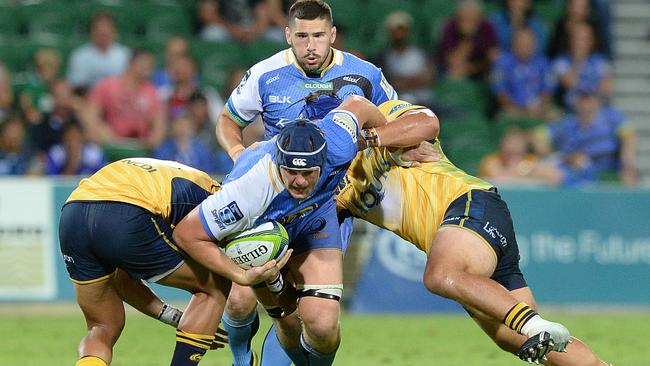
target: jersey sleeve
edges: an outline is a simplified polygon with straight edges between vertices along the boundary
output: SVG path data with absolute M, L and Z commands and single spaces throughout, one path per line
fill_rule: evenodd
M 388 81 L 381 70 L 377 68 L 375 72 L 372 77 L 373 91 L 371 102 L 377 106 L 389 100 L 399 99 L 396 91 L 393 87 Z
M 258 162 L 245 174 L 224 184 L 221 189 L 213 194 L 201 203 L 199 211 L 200 218 L 203 228 L 213 241 L 219 241 L 229 236 L 251 228 L 256 219 L 262 215 L 273 199 L 280 192 L 267 167 L 270 167 L 267 157 Z
M 333 165 L 338 166 L 346 164 L 352 160 L 356 155 L 358 151 L 359 125 L 356 116 L 350 112 L 337 109 L 330 112 L 320 123 L 320 127 L 323 131 L 327 142 L 328 156 L 328 161 Z
M 258 114 L 262 113 L 262 102 L 259 87 L 259 81 L 260 77 L 259 73 L 255 72 L 255 66 L 247 71 L 237 87 L 231 94 L 227 102 L 226 108 L 231 117 L 241 126 L 244 127 L 251 123 Z

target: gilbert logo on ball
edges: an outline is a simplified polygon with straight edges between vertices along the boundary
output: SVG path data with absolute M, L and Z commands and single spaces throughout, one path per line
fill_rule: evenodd
M 239 266 L 244 269 L 248 269 L 263 265 L 273 259 L 278 259 L 285 253 L 288 248 L 288 235 L 286 229 L 280 224 L 276 222 L 268 222 L 228 238 L 225 248 L 225 254 L 230 258 Z

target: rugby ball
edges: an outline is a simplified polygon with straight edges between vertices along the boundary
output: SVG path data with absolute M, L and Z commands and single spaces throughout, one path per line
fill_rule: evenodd
M 246 269 L 263 265 L 273 259 L 278 259 L 287 251 L 289 242 L 287 231 L 282 225 L 276 222 L 267 222 L 256 227 L 245 231 L 228 238 L 224 250 L 226 255 L 230 258 L 240 267 Z

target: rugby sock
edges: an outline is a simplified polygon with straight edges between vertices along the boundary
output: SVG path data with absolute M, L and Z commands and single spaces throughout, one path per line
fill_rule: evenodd
M 174 326 L 175 328 L 178 327 L 179 322 L 181 317 L 183 313 L 182 311 L 164 302 L 163 305 L 157 317 L 160 321 L 166 324 Z
M 93 356 L 85 356 L 80 359 L 76 362 L 75 366 L 107 366 L 107 363 L 105 362 L 101 359 L 97 357 Z
M 176 336 L 176 345 L 170 366 L 193 366 L 199 363 L 199 362 L 210 347 L 214 339 L 214 335 L 208 335 L 187 333 L 177 329 Z
M 272 325 L 264 340 L 261 358 L 261 366 L 290 366 L 292 361 L 284 350 L 277 337 L 275 325 Z
M 290 358 L 294 364 L 299 366 L 308 365 L 308 359 L 306 355 L 302 351 L 301 347 L 290 348 L 286 348 L 282 346 L 285 352 Z
M 243 319 L 233 319 L 225 311 L 222 317 L 222 323 L 228 334 L 229 347 L 233 356 L 233 366 L 250 366 L 253 355 L 252 356 L 251 343 L 252 339 L 259 329 L 259 317 L 257 312 L 255 309 L 250 315 Z
M 503 323 L 510 328 L 521 334 L 526 334 L 524 327 L 530 323 L 532 323 L 533 318 L 537 316 L 537 318 L 541 319 L 537 313 L 527 304 L 522 301 L 511 308 L 506 314 L 504 318 Z
M 312 366 L 329 366 L 333 364 L 334 359 L 336 355 L 336 351 L 332 352 L 328 354 L 323 353 L 316 350 L 306 343 L 303 336 L 301 335 L 300 343 L 300 347 L 303 354 L 307 357 L 308 361 L 307 365 Z

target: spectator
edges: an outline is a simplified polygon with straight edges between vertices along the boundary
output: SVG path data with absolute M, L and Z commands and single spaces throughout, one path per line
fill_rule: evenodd
M 504 51 L 508 52 L 512 52 L 512 38 L 515 31 L 520 28 L 528 28 L 532 30 L 535 35 L 536 45 L 537 45 L 536 52 L 540 52 L 545 50 L 547 34 L 545 26 L 542 20 L 535 15 L 533 11 L 533 0 L 502 0 L 502 9 L 491 16 L 490 20 L 496 29 L 499 48 Z
M 286 16 L 290 1 L 266 0 L 253 1 L 245 0 L 229 0 L 221 3 L 221 8 L 223 12 L 230 35 L 237 41 L 242 42 L 249 42 L 261 38 L 273 41 L 282 42 L 286 42 L 284 31 L 288 23 Z
M 477 0 L 463 0 L 458 4 L 455 16 L 445 24 L 439 46 L 438 59 L 439 68 L 451 78 L 456 79 L 483 79 L 489 71 L 492 63 L 498 55 L 496 32 L 484 15 L 481 2 Z
M 29 76 L 28 82 L 22 89 L 19 95 L 19 105 L 21 113 L 27 122 L 32 125 L 38 123 L 41 119 L 42 113 L 51 112 L 53 105 L 52 96 L 50 93 L 51 85 L 58 76 L 61 63 L 61 55 L 57 50 L 50 48 L 42 48 L 35 53 L 34 62 L 36 73 Z
M 143 50 L 135 50 L 124 73 L 118 76 L 109 77 L 102 80 L 91 90 L 88 102 L 81 119 L 85 129 L 91 137 L 91 141 L 102 144 L 109 143 L 118 145 L 122 144 L 133 146 L 134 143 L 148 149 L 152 149 L 158 146 L 165 137 L 166 129 L 165 112 L 157 92 L 153 84 L 149 81 L 153 70 L 154 59 L 150 52 Z
M 203 145 L 207 146 L 214 161 L 214 165 L 210 171 L 218 174 L 225 175 L 232 169 L 233 163 L 226 151 L 224 151 L 218 143 L 215 134 L 215 123 L 216 119 L 210 117 L 209 105 L 208 100 L 204 94 L 200 92 L 195 92 L 189 99 L 186 117 L 192 121 L 197 138 Z
M 68 66 L 68 80 L 74 88 L 90 89 L 97 81 L 106 77 L 121 74 L 126 68 L 128 63 L 130 52 L 128 48 L 116 42 L 118 34 L 115 22 L 112 16 L 106 13 L 99 13 L 93 15 L 90 26 L 91 42 L 84 45 L 76 49 L 72 52 Z
M 168 116 L 171 120 L 175 120 L 177 117 L 186 113 L 186 109 L 191 95 L 199 91 L 199 87 L 197 83 L 197 67 L 195 61 L 188 55 L 179 56 L 172 60 L 170 64 L 171 94 L 166 100 Z
M 37 160 L 30 147 L 26 144 L 25 137 L 25 127 L 24 123 L 18 115 L 10 115 L 4 119 L 0 125 L 0 175 L 15 175 L 36 174 L 40 173 L 40 168 Z
M 613 77 L 610 64 L 606 57 L 599 53 L 595 52 L 595 43 L 593 29 L 586 23 L 582 23 L 572 26 L 570 34 L 570 48 L 569 53 L 561 55 L 554 61 L 553 68 L 559 80 L 561 91 L 564 95 L 563 99 L 565 107 L 572 110 L 575 105 L 576 91 L 580 89 L 585 90 L 589 90 L 598 94 L 606 101 L 611 93 L 613 86 Z
M 154 158 L 159 159 L 176 161 L 206 172 L 213 175 L 217 169 L 217 165 L 209 148 L 201 141 L 197 138 L 193 121 L 189 118 L 185 116 L 180 116 L 173 120 L 171 131 L 171 136 L 166 139 L 154 152 Z
M 168 39 L 165 44 L 165 66 L 155 71 L 152 77 L 152 82 L 156 87 L 160 96 L 165 100 L 171 95 L 172 85 L 172 81 L 170 75 L 170 71 L 173 61 L 177 58 L 189 55 L 189 43 L 187 39 L 181 36 L 175 36 Z
M 44 113 L 37 124 L 30 126 L 29 131 L 29 135 L 37 150 L 45 154 L 52 146 L 60 143 L 61 141 L 64 126 L 71 123 L 78 123 L 77 110 L 81 103 L 74 98 L 80 98 L 74 96 L 71 88 L 68 82 L 63 79 L 57 79 L 50 84 L 50 91 L 53 101 L 53 106 L 51 112 Z
M 592 89 L 580 89 L 577 94 L 576 113 L 568 115 L 558 122 L 542 127 L 537 135 L 536 142 L 537 151 L 543 155 L 548 155 L 553 148 L 558 154 L 558 165 L 562 171 L 564 184 L 570 186 L 587 184 L 596 182 L 601 176 L 610 173 L 616 173 L 620 177 L 620 181 L 627 185 L 635 185 L 637 172 L 635 159 L 636 147 L 636 135 L 632 127 L 628 124 L 624 115 L 614 108 L 602 106 L 600 96 Z
M 556 21 L 552 35 L 548 47 L 548 53 L 549 57 L 554 58 L 558 56 L 569 52 L 570 34 L 570 30 L 574 25 L 582 23 L 587 23 L 591 25 L 592 29 L 597 30 L 601 30 L 602 28 L 598 19 L 592 10 L 590 0 L 566 0 L 564 13 L 561 18 Z M 604 34 L 600 34 L 596 41 L 597 49 L 602 52 L 602 45 L 601 41 L 605 40 Z
M 411 43 L 410 39 L 413 22 L 413 18 L 407 12 L 397 11 L 390 14 L 384 22 L 389 39 L 389 47 L 381 53 L 375 63 L 382 68 L 387 78 L 400 93 L 400 98 L 415 104 L 432 105 L 433 99 L 432 84 L 434 80 L 434 67 L 426 53 L 423 49 Z
M 102 149 L 97 145 L 86 140 L 83 133 L 81 125 L 75 122 L 68 122 L 63 126 L 61 143 L 53 146 L 48 151 L 47 156 L 46 173 L 49 175 L 82 175 L 87 176 L 94 173 L 104 166 L 107 162 Z
M 353 44 L 349 41 L 347 28 L 340 24 L 336 25 L 336 36 L 332 45 L 333 48 L 347 52 L 352 54 L 364 60 L 368 59 L 362 52 L 358 50 L 355 46 L 359 46 Z
M 0 61 L 0 120 L 5 119 L 11 113 L 13 100 L 13 94 L 11 81 L 11 77 L 9 71 L 4 64 Z
M 506 132 L 501 141 L 499 151 L 488 155 L 481 159 L 479 171 L 479 176 L 495 184 L 538 184 L 557 185 L 561 184 L 562 174 L 554 165 L 540 160 L 538 156 L 531 152 L 531 143 L 530 138 L 527 132 L 517 127 L 512 127 Z
M 209 41 L 221 42 L 230 40 L 231 37 L 226 19 L 222 15 L 220 9 L 220 4 L 218 0 L 199 0 L 197 8 L 197 17 L 199 21 L 199 36 L 203 39 Z
M 551 100 L 554 88 L 554 84 L 549 62 L 543 54 L 535 52 L 536 46 L 533 31 L 526 29 L 520 29 L 515 32 L 512 53 L 504 52 L 494 65 L 491 86 L 496 97 L 500 116 L 510 118 L 528 118 L 550 120 L 557 118 L 559 114 L 558 110 L 552 106 Z

